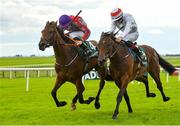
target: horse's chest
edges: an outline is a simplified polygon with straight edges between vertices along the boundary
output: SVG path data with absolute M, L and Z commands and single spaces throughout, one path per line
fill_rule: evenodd
M 63 79 L 64 78 L 66 78 L 66 80 L 71 81 L 76 79 L 79 75 L 79 73 L 78 72 L 71 69 L 65 71 L 61 71 Z
M 110 71 L 111 75 L 115 78 L 119 78 L 119 76 L 123 75 L 124 72 L 122 70 L 117 68 L 118 67 L 110 66 Z

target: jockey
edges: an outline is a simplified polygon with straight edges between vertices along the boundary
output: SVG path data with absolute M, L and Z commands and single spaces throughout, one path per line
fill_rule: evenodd
M 127 46 L 131 48 L 132 48 L 133 51 L 138 55 L 141 60 L 145 58 L 144 57 L 141 51 L 137 48 L 133 42 L 135 42 L 138 38 L 139 35 L 136 23 L 132 15 L 124 13 L 123 12 L 120 8 L 116 8 L 112 10 L 111 15 L 112 22 L 111 25 L 111 32 L 113 32 L 114 33 L 117 27 L 121 32 L 121 33 L 117 35 L 116 40 L 116 42 L 124 41 Z
M 63 29 L 64 30 L 68 31 L 68 33 L 66 33 L 70 36 L 69 37 L 75 40 L 76 44 L 80 46 L 85 52 L 86 56 L 89 56 L 91 54 L 91 50 L 84 44 L 83 45 L 83 41 L 86 41 L 89 37 L 91 32 L 90 31 L 88 27 L 87 26 L 87 25 L 82 18 L 83 17 L 77 16 L 76 18 L 72 15 L 68 16 L 70 15 L 62 15 L 61 17 L 60 15 L 59 22 L 59 27 Z

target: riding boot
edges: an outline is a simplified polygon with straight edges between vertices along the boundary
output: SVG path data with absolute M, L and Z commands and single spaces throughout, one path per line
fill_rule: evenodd
M 125 44 L 129 47 L 137 54 L 140 59 L 140 60 L 144 60 L 145 57 L 144 56 L 140 50 L 139 51 L 138 47 L 134 46 L 137 44 L 135 43 L 134 45 L 134 43 L 130 41 L 126 41 Z
M 145 57 L 144 56 L 142 52 L 136 47 L 132 49 L 134 50 L 133 51 L 137 54 L 140 59 L 140 60 L 144 60 Z
M 80 46 L 84 51 L 86 56 L 90 56 L 92 52 L 83 42 Z
M 124 41 L 126 45 L 127 46 L 131 48 L 135 46 L 133 42 L 129 41 Z

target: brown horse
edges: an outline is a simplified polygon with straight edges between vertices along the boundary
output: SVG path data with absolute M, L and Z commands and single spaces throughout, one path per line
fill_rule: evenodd
M 58 107 L 63 106 L 67 104 L 65 101 L 58 101 L 56 94 L 57 90 L 67 81 L 72 82 L 76 87 L 77 93 L 73 99 L 71 107 L 73 111 L 74 110 L 76 109 L 76 105 L 75 105 L 78 99 L 80 103 L 85 104 L 90 104 L 94 99 L 94 98 L 90 96 L 88 100 L 84 100 L 83 95 L 83 91 L 85 90 L 84 86 L 82 82 L 82 76 L 87 73 L 94 68 L 97 70 L 100 78 L 100 84 L 98 93 L 95 99 L 95 107 L 98 108 L 100 107 L 99 101 L 99 97 L 101 90 L 102 90 L 105 83 L 106 71 L 105 67 L 98 67 L 98 56 L 90 58 L 87 66 L 87 62 L 84 59 L 79 56 L 78 51 L 77 51 L 79 47 L 69 38 L 63 34 L 61 30 L 57 27 L 57 22 L 51 22 L 47 21 L 45 28 L 42 31 L 42 35 L 39 44 L 39 49 L 43 51 L 49 46 L 53 46 L 54 51 L 56 60 L 55 67 L 55 68 L 57 75 L 55 85 L 51 93 L 57 106 Z
M 146 45 L 142 45 L 141 47 L 145 50 L 145 53 L 147 57 L 147 67 L 143 66 L 139 67 L 139 61 L 138 61 L 134 59 L 131 51 L 123 42 L 119 44 L 114 41 L 115 39 L 113 34 L 106 33 L 102 33 L 101 36 L 100 40 L 98 45 L 99 51 L 98 61 L 100 65 L 103 65 L 107 58 L 109 58 L 111 63 L 109 67 L 111 75 L 115 82 L 117 86 L 120 90 L 117 96 L 117 101 L 116 108 L 112 117 L 114 119 L 116 119 L 118 115 L 119 111 L 119 106 L 123 96 L 124 96 L 126 102 L 128 107 L 128 110 L 131 114 L 132 110 L 131 105 L 130 103 L 128 94 L 126 89 L 129 83 L 133 80 L 137 80 L 143 82 L 146 86 L 147 91 L 149 91 L 148 84 L 148 80 L 147 76 L 143 76 L 145 72 L 148 72 L 155 81 L 157 85 L 157 87 L 161 93 L 162 95 L 163 101 L 167 101 L 171 98 L 165 96 L 160 78 L 160 65 L 167 71 L 171 74 L 175 71 L 175 69 L 172 65 L 167 62 L 151 47 Z M 154 97 L 155 93 L 151 93 L 151 97 Z

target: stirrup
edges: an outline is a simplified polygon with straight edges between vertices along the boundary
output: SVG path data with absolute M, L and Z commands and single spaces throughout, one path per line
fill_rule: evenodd
M 90 54 L 91 56 L 92 51 L 89 49 L 87 48 L 83 51 L 85 51 L 85 54 L 89 56 Z
M 143 62 L 145 60 L 145 56 L 142 54 L 140 57 Z

